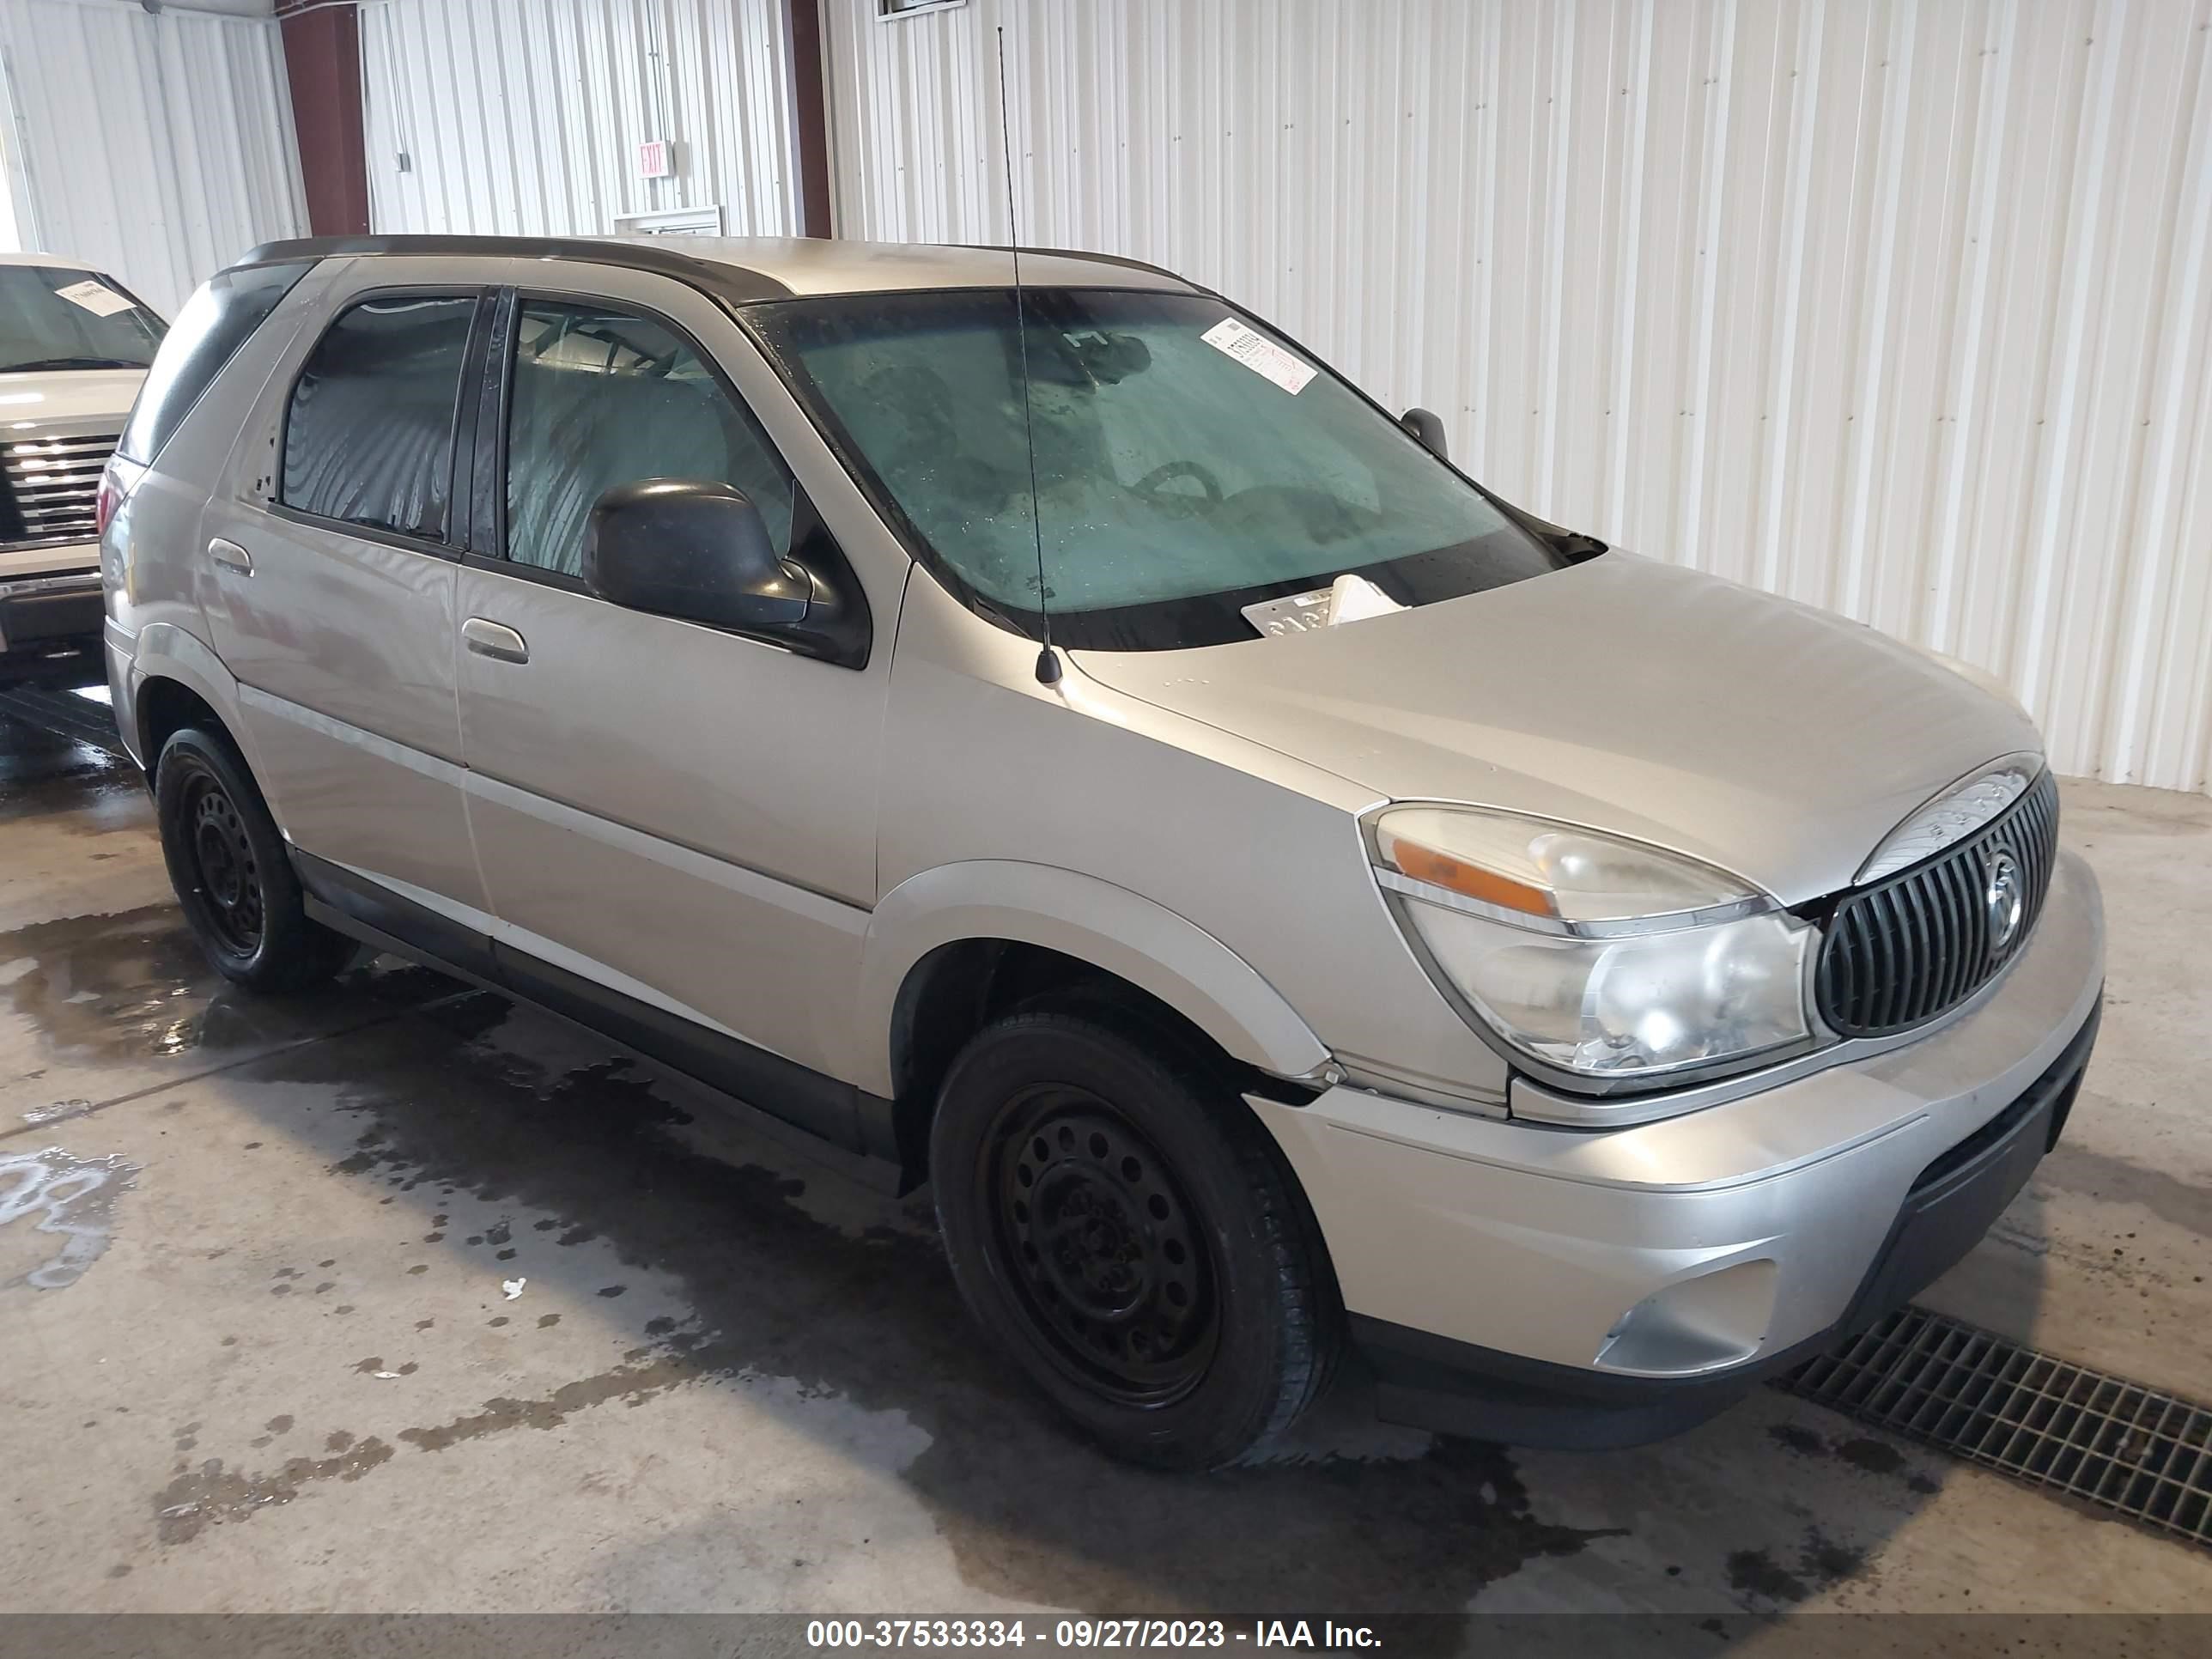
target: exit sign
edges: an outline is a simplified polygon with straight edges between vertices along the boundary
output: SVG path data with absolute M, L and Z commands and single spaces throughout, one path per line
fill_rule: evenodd
M 659 139 L 641 143 L 638 148 L 638 172 L 640 177 L 650 179 L 672 176 L 675 171 L 675 147 L 672 140 Z

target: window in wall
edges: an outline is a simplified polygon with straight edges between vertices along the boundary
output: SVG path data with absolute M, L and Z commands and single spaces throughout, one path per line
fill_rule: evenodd
M 442 538 L 447 525 L 459 382 L 477 301 L 474 296 L 379 295 L 343 312 L 318 343 L 294 386 L 283 451 L 283 504 L 319 517 L 428 538 Z
M 760 510 L 779 553 L 788 550 L 793 493 L 790 475 L 756 424 L 688 343 L 664 323 L 599 304 L 526 301 L 518 322 L 509 427 L 507 554 L 510 560 L 568 575 L 580 575 L 588 516 L 599 495 L 615 486 L 657 477 L 727 483 L 745 493 Z
M 969 0 L 878 0 L 878 13 L 879 20 L 886 20 L 922 12 L 942 10 L 966 5 Z

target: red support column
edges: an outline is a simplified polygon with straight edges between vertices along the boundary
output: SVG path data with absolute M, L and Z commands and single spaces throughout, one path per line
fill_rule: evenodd
M 278 9 L 311 231 L 317 235 L 366 234 L 371 230 L 362 93 L 358 10 L 353 3 L 317 6 L 314 0 L 287 0 Z
M 824 238 L 833 236 L 829 135 L 823 73 L 823 50 L 819 0 L 786 0 L 787 33 L 790 45 L 796 155 L 799 178 L 800 234 Z

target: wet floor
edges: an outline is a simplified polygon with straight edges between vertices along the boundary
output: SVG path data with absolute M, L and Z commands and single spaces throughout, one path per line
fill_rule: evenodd
M 270 1002 L 228 989 L 200 963 L 167 892 L 142 791 L 103 750 L 0 709 L 0 1377 L 12 1476 L 0 1516 L 0 1608 L 958 1611 L 1060 1608 L 1165 1614 L 1583 1609 L 1698 1613 L 1722 1648 L 1778 1613 L 2212 1608 L 2212 1559 L 1770 1393 L 1665 1446 L 1597 1456 L 1520 1453 L 1378 1426 L 1355 1371 L 1275 1455 L 1205 1479 L 1133 1474 L 1095 1456 L 1042 1414 L 964 1321 L 930 1231 L 926 1194 L 894 1201 L 860 1188 L 735 1109 L 562 1024 L 386 958 L 312 997 Z M 2091 790 L 2069 801 L 2071 833 L 2100 840 L 2114 910 L 2113 1013 L 2068 1146 L 1936 1301 L 2051 1349 L 2202 1395 L 2212 1267 L 2212 1134 L 2189 1009 L 2208 986 L 2183 953 L 2124 946 L 2176 903 L 2176 884 L 2119 880 L 2194 856 L 2179 900 L 2212 922 L 2212 803 Z

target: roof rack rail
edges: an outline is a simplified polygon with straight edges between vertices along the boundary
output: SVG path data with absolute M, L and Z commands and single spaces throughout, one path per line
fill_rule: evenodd
M 1201 294 L 1213 295 L 1213 291 L 1166 267 L 1131 258 L 1092 251 L 1039 246 L 1023 244 L 1018 251 L 1025 256 L 1066 258 L 1137 270 L 1164 277 Z M 1011 244 L 987 243 L 964 243 L 950 245 L 994 252 L 1013 252 Z
M 319 237 L 273 241 L 252 248 L 229 269 L 358 255 L 571 259 L 672 276 L 694 286 L 706 287 L 729 301 L 791 297 L 792 290 L 783 283 L 740 264 L 717 259 L 702 259 L 665 245 L 664 239 L 495 236 L 447 234 L 388 234 L 383 235 Z

